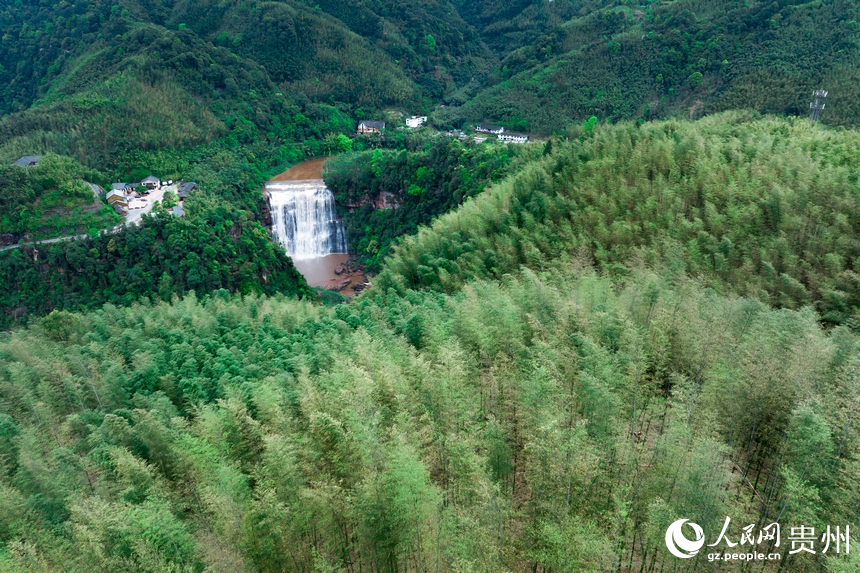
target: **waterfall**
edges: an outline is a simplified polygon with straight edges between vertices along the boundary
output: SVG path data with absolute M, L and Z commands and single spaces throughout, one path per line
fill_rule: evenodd
M 348 252 L 345 232 L 342 222 L 337 218 L 334 205 L 334 196 L 322 180 L 271 182 L 265 186 L 269 198 L 274 236 L 293 259 L 310 259 L 332 254 L 344 254 Z

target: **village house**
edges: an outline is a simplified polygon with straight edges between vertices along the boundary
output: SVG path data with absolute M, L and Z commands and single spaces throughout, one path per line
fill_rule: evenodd
M 475 131 L 480 133 L 484 133 L 496 135 L 500 135 L 505 132 L 504 127 L 496 125 L 490 124 L 482 124 L 477 124 Z
M 183 182 L 179 187 L 177 195 L 179 199 L 184 199 L 188 196 L 190 192 L 194 190 L 196 186 L 196 182 Z
M 501 141 L 507 143 L 525 143 L 529 141 L 529 136 L 525 134 L 510 132 L 499 134 L 498 139 Z
M 38 163 L 42 156 L 24 156 L 19 159 L 12 164 L 20 167 L 27 167 L 38 166 Z
M 127 207 L 127 199 L 125 193 L 119 190 L 113 189 L 107 194 L 106 199 L 109 204 L 114 205 L 118 204 Z
M 150 190 L 158 189 L 160 186 L 160 179 L 153 176 L 150 176 L 142 180 L 141 184 Z
M 385 129 L 385 122 L 365 120 L 359 123 L 357 131 L 358 134 L 369 134 L 378 133 L 383 129 Z
M 128 204 L 125 193 L 120 190 L 113 189 L 107 194 L 106 199 L 109 204 L 113 207 L 116 212 L 122 215 L 126 215 L 128 212 Z
M 173 207 L 172 206 L 171 212 L 173 216 L 179 217 L 183 217 L 185 213 L 183 207 L 178 205 Z
M 426 123 L 428 118 L 425 116 L 412 116 L 411 118 L 407 118 L 406 121 L 407 126 L 411 129 L 415 129 Z

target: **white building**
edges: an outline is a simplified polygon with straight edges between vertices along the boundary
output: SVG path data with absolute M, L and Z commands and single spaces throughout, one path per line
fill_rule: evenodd
M 407 126 L 412 129 L 415 129 L 426 123 L 428 118 L 425 116 L 412 116 L 411 118 L 407 118 L 406 121 Z
M 501 126 L 490 124 L 477 124 L 475 131 L 479 133 L 486 133 L 496 135 L 500 135 L 504 133 L 505 129 Z
M 503 142 L 508 143 L 524 143 L 528 142 L 529 137 L 525 134 L 511 132 L 503 133 L 498 135 L 498 139 Z

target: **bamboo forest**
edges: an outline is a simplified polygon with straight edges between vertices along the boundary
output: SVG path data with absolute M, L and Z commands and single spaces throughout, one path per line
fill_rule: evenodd
M 845 0 L 797 1 L 495 0 L 116 0 L 11 0 L 0 10 L 0 573 L 533 573 L 860 573 L 860 34 L 858 6 Z

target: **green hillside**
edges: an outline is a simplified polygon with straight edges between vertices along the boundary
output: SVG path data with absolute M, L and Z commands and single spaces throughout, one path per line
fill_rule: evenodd
M 450 138 L 439 138 L 410 150 L 379 149 L 343 154 L 328 161 L 325 165 L 323 176 L 339 204 L 350 249 L 373 274 L 378 273 L 392 246 L 401 237 L 414 234 L 421 225 L 427 225 L 435 218 L 460 205 L 463 201 L 480 193 L 493 181 L 497 181 L 536 155 L 534 149 L 515 146 L 478 145 Z M 374 203 L 384 196 L 397 208 L 378 209 Z
M 121 5 L 79 0 L 52 12 L 38 5 L 7 4 L 0 12 L 0 29 L 4 34 L 0 49 L 1 112 L 14 112 L 0 122 L 0 156 L 12 156 L 24 149 L 62 153 L 103 169 L 134 167 L 126 154 L 163 149 L 183 149 L 224 139 L 242 144 L 267 140 L 270 146 L 321 138 L 327 133 L 350 133 L 355 127 L 347 118 L 368 114 L 387 106 L 420 106 L 437 99 L 487 65 L 487 51 L 462 19 L 433 2 L 415 2 L 406 7 L 397 2 L 378 2 L 356 7 L 333 2 L 311 7 L 299 1 L 281 2 L 235 1 L 125 2 Z M 327 12 L 343 15 L 345 23 Z
M 62 235 L 70 235 L 100 230 L 117 225 L 121 220 L 114 210 L 104 203 L 88 183 L 103 183 L 103 176 L 94 170 L 89 169 L 66 157 L 49 154 L 40 158 L 37 166 L 24 167 L 12 165 L 0 165 L 0 234 L 8 244 L 22 238 L 37 239 Z
M 818 541 L 827 528 L 860 526 L 860 180 L 858 4 L 847 0 L 650 1 L 592 0 L 9 0 L 0 4 L 0 233 L 2 240 L 86 232 L 86 238 L 0 252 L 0 573 L 530 573 L 857 572 L 860 552 L 824 553 Z M 349 301 L 316 295 L 263 225 L 262 184 L 286 165 L 334 154 L 323 175 L 336 196 L 354 255 L 373 272 L 371 288 Z M 84 182 L 138 181 L 148 174 L 198 183 L 179 218 L 157 207 L 139 225 L 98 234 L 117 217 L 84 191 Z M 688 560 L 667 553 L 666 527 L 689 518 L 714 542 L 729 516 L 724 534 L 738 544 L 745 529 L 780 524 L 782 546 L 762 537 L 735 550 L 782 554 L 778 561 L 712 562 L 706 548 Z M 520 147 L 433 131 L 490 121 L 546 138 Z M 815 528 L 815 554 L 791 552 L 790 531 L 801 526 Z M 821 124 L 808 122 L 809 93 L 819 87 L 830 91 Z M 399 113 L 430 115 L 432 128 L 406 132 L 392 127 Z M 387 134 L 352 138 L 358 120 L 385 116 Z M 8 165 L 22 155 L 44 155 L 38 168 Z M 399 209 L 373 209 L 380 197 Z
M 603 0 L 555 0 L 548 2 L 537 0 L 514 0 L 506 2 L 495 0 L 453 0 L 452 3 L 464 19 L 478 31 L 481 38 L 499 58 L 503 58 L 512 52 L 531 45 L 572 19 L 620 3 Z
M 728 537 L 736 544 L 745 525 L 780 522 L 782 527 L 854 525 L 858 503 L 860 434 L 855 419 L 860 342 L 856 328 L 857 132 L 812 129 L 808 123 L 729 112 L 702 120 L 610 125 L 561 145 L 403 242 L 367 294 L 336 308 L 259 294 L 180 298 L 124 308 L 110 305 L 86 314 L 56 312 L 0 339 L 0 571 L 136 572 L 425 571 L 741 571 L 734 564 L 674 560 L 665 550 L 666 525 L 687 518 L 704 527 L 710 543 L 730 515 Z M 784 560 L 758 562 L 756 570 L 841 573 L 857 569 L 856 553 L 788 555 L 784 534 L 780 548 L 764 539 L 756 551 L 782 551 Z
M 81 240 L 60 242 L 36 247 L 26 246 L 0 254 L 0 327 L 6 327 L 21 319 L 29 320 L 56 310 L 96 309 L 105 304 L 126 305 L 154 300 L 170 301 L 174 296 L 183 296 L 193 291 L 203 294 L 221 290 L 246 294 L 281 294 L 299 297 L 311 296 L 312 292 L 289 258 L 250 211 L 238 209 L 232 204 L 209 194 L 199 194 L 186 200 L 184 217 L 180 218 L 156 209 L 140 226 L 123 227 L 120 231 L 97 235 Z
M 80 169 L 97 170 L 101 181 L 132 181 L 150 175 L 196 181 L 205 190 L 262 220 L 260 184 L 279 169 L 307 158 L 363 149 L 358 156 L 339 160 L 351 174 L 334 184 L 342 201 L 354 201 L 381 190 L 397 195 L 404 208 L 390 213 L 364 208 L 346 218 L 353 252 L 376 273 L 395 239 L 412 233 L 506 172 L 508 152 L 465 153 L 432 142 L 422 151 L 390 135 L 379 141 L 350 142 L 357 121 L 399 111 L 429 113 L 437 128 L 456 127 L 487 119 L 537 135 L 579 138 L 584 119 L 594 116 L 603 124 L 625 119 L 687 118 L 739 108 L 790 116 L 806 116 L 812 88 L 829 89 L 823 124 L 851 127 L 857 124 L 858 6 L 845 0 L 814 2 L 696 2 L 629 3 L 604 0 L 518 0 L 514 2 L 443 0 L 318 2 L 239 0 L 124 0 L 118 4 L 77 0 L 56 4 L 13 2 L 0 6 L 0 164 L 31 153 L 65 157 L 63 180 L 78 181 Z M 763 278 L 745 292 L 774 297 L 791 308 L 809 302 L 826 305 L 835 322 L 843 323 L 856 306 L 837 270 L 850 267 L 852 257 L 828 250 L 839 259 L 795 265 L 799 250 L 783 262 L 769 262 L 774 271 L 758 269 L 760 257 L 744 252 L 740 269 L 719 278 L 731 284 L 744 283 L 749 262 Z M 116 219 L 104 206 L 71 204 L 84 199 L 82 186 L 74 183 L 26 207 L 0 202 L 0 233 L 15 240 L 25 235 L 45 237 L 109 227 Z M 378 168 L 390 170 L 386 178 L 366 177 L 372 146 L 387 147 Z M 825 285 L 805 276 L 822 268 L 834 269 Z
M 657 3 L 587 2 L 578 10 L 568 2 L 516 3 L 463 3 L 473 7 L 484 7 L 476 19 L 486 21 L 483 38 L 504 50 L 496 84 L 476 94 L 448 99 L 453 108 L 437 113 L 438 122 L 456 124 L 490 119 L 514 129 L 542 133 L 559 132 L 593 115 L 602 120 L 645 119 L 673 116 L 694 118 L 723 109 L 752 109 L 763 113 L 807 115 L 812 90 L 822 88 L 830 91 L 824 120 L 834 125 L 858 125 L 858 80 L 858 20 L 860 9 L 854 1 L 834 0 L 819 2 L 722 1 L 708 2 L 689 0 Z M 532 30 L 525 22 L 546 23 Z M 518 14 L 514 6 L 524 7 Z
M 629 122 L 603 128 L 561 145 L 561 150 L 523 168 L 521 172 L 401 243 L 377 281 L 383 292 L 391 286 L 456 292 L 468 279 L 501 279 L 524 264 L 536 268 L 582 260 L 610 275 L 623 276 L 638 267 L 658 267 L 670 274 L 697 276 L 714 289 L 754 297 L 777 307 L 799 308 L 814 304 L 827 322 L 860 326 L 860 242 L 860 195 L 857 184 L 860 170 L 860 139 L 856 131 L 820 130 L 806 120 L 754 119 L 751 113 L 726 112 L 694 122 L 670 121 L 641 124 Z
M 745 108 L 767 113 L 806 115 L 811 89 L 822 87 L 831 91 L 824 120 L 835 125 L 857 125 L 858 6 L 846 0 L 814 2 L 705 2 L 691 1 L 632 4 L 618 1 L 522 0 L 511 2 L 436 0 L 339 2 L 182 0 L 178 2 L 126 0 L 120 4 L 75 0 L 51 10 L 39 3 L 7 3 L 0 11 L 0 113 L 0 158 L 53 151 L 106 171 L 129 171 L 148 158 L 142 152 L 187 149 L 217 141 L 229 146 L 256 143 L 271 153 L 283 145 L 325 140 L 326 135 L 352 132 L 356 119 L 372 117 L 387 108 L 430 111 L 439 102 L 448 105 L 434 116 L 442 126 L 489 120 L 536 133 L 559 132 L 592 116 L 613 120 L 674 116 L 695 117 L 718 110 Z

